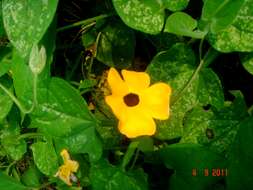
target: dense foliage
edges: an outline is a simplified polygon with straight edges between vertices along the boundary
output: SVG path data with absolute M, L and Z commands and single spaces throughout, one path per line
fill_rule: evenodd
M 253 119 L 252 115 L 253 63 L 253 0 L 142 0 L 74 0 L 70 1 L 46 0 L 1 0 L 0 21 L 0 190 L 29 190 L 42 189 L 77 190 L 81 189 L 104 190 L 144 190 L 149 189 L 236 190 L 253 188 Z M 146 136 L 130 139 L 118 132 L 116 118 L 103 98 L 110 93 L 107 81 L 107 72 L 110 67 L 146 72 L 150 75 L 152 83 L 164 82 L 171 86 L 172 92 L 170 103 L 170 116 L 168 120 L 156 120 L 157 129 L 154 136 Z M 58 177 L 63 164 L 72 163 L 75 173 L 70 175 L 72 187 Z M 63 149 L 68 151 L 61 156 Z

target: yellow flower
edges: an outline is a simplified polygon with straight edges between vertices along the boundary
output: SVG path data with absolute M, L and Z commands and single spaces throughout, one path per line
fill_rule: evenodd
M 60 166 L 58 171 L 55 175 L 55 177 L 58 177 L 66 183 L 66 184 L 71 185 L 72 185 L 71 180 L 70 180 L 73 175 L 72 173 L 75 172 L 77 172 L 79 165 L 77 161 L 75 161 L 71 160 L 69 154 L 66 149 L 64 149 L 61 151 L 61 155 L 62 157 L 64 162 L 63 165 Z
M 156 125 L 154 119 L 164 120 L 169 118 L 169 103 L 171 92 L 171 88 L 167 84 L 160 82 L 150 86 L 150 78 L 148 74 L 144 72 L 137 72 L 133 71 L 123 70 L 121 72 L 123 80 L 117 71 L 112 67 L 109 71 L 107 80 L 111 89 L 111 95 L 105 97 L 105 101 L 111 108 L 116 117 L 119 119 L 118 128 L 121 133 L 125 135 L 129 138 L 133 138 L 144 135 L 153 135 L 156 130 Z

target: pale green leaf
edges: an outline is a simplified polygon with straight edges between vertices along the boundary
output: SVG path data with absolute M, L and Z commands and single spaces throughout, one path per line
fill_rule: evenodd
M 137 30 L 147 33 L 151 34 L 155 34 L 159 33 L 162 29 L 164 21 L 164 17 L 165 15 L 164 10 L 158 2 L 159 1 L 150 1 L 128 0 L 129 1 L 121 0 L 113 0 L 113 4 L 118 14 L 125 24 Z
M 72 133 L 68 134 L 68 136 L 56 138 L 55 139 L 57 149 L 60 151 L 65 148 L 65 149 L 70 150 L 71 153 L 75 154 L 84 153 L 88 153 L 91 161 L 95 161 L 99 160 L 102 154 L 102 145 L 100 139 L 97 137 L 95 129 L 93 126 L 87 127 L 84 129 L 81 125 L 79 130 L 75 129 L 77 131 L 72 131 Z
M 10 123 L 11 126 L 2 130 L 1 139 L 1 143 L 3 147 L 6 152 L 12 159 L 16 160 L 20 160 L 26 152 L 27 148 L 26 141 L 25 143 L 24 139 L 18 139 L 18 138 L 20 134 L 20 129 L 17 123 L 13 125 Z
M 56 174 L 58 167 L 58 159 L 56 153 L 54 149 L 53 144 L 46 142 L 35 142 L 31 147 L 33 154 L 34 161 L 39 170 L 46 175 L 52 176 Z
M 98 45 L 96 58 L 100 61 L 107 65 L 111 67 L 122 68 L 126 68 L 130 66 L 132 62 L 134 57 L 135 45 L 135 36 L 132 30 L 127 27 L 122 23 L 117 21 L 114 21 L 102 29 Z
M 165 8 L 169 9 L 170 11 L 174 11 L 173 12 L 182 10 L 186 8 L 189 2 L 189 0 L 163 0 L 163 2 L 162 2 Z
M 3 16 L 4 25 L 9 39 L 14 46 L 18 51 L 23 58 L 29 55 L 31 48 L 33 44 L 37 44 L 42 38 L 53 19 L 57 6 L 59 0 L 35 0 L 37 1 L 29 0 L 25 1 L 15 0 L 3 0 L 2 4 Z
M 174 97 L 182 88 L 192 75 L 194 71 L 195 66 L 195 56 L 193 52 L 189 46 L 179 43 L 170 48 L 168 51 L 162 52 L 155 56 L 150 65 L 148 66 L 147 71 L 151 76 L 152 82 L 158 82 L 160 81 L 168 83 L 172 88 L 172 97 Z M 158 121 L 158 128 L 157 137 L 161 139 L 168 139 L 175 138 L 181 136 L 183 131 L 183 127 L 182 123 L 185 112 L 193 107 L 197 102 L 197 98 L 196 94 L 197 88 L 198 83 L 194 82 L 188 89 L 185 95 L 176 104 L 171 107 L 170 114 L 170 118 L 165 121 Z
M 148 65 L 147 71 L 151 76 L 151 77 L 154 82 L 158 82 L 160 81 L 168 83 L 172 88 L 172 96 L 171 100 L 177 99 L 175 103 L 170 106 L 170 119 L 163 121 L 157 121 L 158 127 L 157 131 L 156 136 L 161 139 L 169 139 L 179 137 L 183 134 L 184 128 L 183 123 L 185 114 L 197 105 L 205 105 L 210 104 L 218 108 L 222 107 L 224 103 L 223 93 L 219 79 L 213 71 L 207 68 L 203 69 L 200 73 L 196 75 L 194 79 L 184 92 L 183 94 L 179 94 L 192 77 L 194 72 L 197 67 L 195 63 L 195 57 L 194 53 L 188 45 L 178 43 L 171 47 L 169 50 L 159 53 L 154 58 L 149 66 Z
M 217 108 L 222 108 L 224 105 L 224 96 L 221 83 L 218 77 L 215 72 L 211 69 L 207 68 L 204 68 L 200 73 L 198 91 L 198 96 L 199 102 L 205 105 L 208 103 L 216 107 Z
M 240 54 L 240 58 L 243 66 L 249 73 L 253 75 L 253 53 L 245 53 L 243 54 L 244 53 Z
M 231 52 L 235 51 L 248 52 L 253 51 L 253 0 L 245 0 L 244 4 L 243 4 L 238 13 L 233 23 L 225 29 L 219 32 L 215 33 L 210 33 L 208 37 L 208 39 L 210 43 L 213 47 L 219 51 L 224 52 Z
M 242 120 L 248 116 L 247 108 L 242 96 L 237 95 L 237 96 L 233 103 L 230 103 L 223 108 L 218 110 L 214 108 L 210 108 L 209 110 L 205 110 L 201 107 L 194 108 L 193 110 L 186 115 L 185 120 L 185 128 L 184 133 L 180 142 L 183 143 L 194 143 L 201 144 L 207 146 L 214 151 L 219 153 L 223 153 L 227 154 L 232 143 L 238 130 L 238 125 Z

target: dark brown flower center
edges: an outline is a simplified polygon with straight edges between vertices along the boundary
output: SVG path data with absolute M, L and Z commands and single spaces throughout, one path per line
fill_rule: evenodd
M 125 104 L 130 107 L 132 107 L 138 105 L 139 101 L 139 96 L 138 95 L 133 93 L 128 93 L 130 94 L 125 95 L 123 99 L 124 99 Z

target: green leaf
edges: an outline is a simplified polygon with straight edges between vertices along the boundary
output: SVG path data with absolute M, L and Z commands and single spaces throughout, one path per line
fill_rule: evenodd
M 139 147 L 137 148 L 143 152 L 152 152 L 154 149 L 154 142 L 152 138 L 148 136 L 142 136 L 144 137 L 139 137 L 138 142 L 139 142 L 138 146 Z
M 7 115 L 11 109 L 11 108 L 13 104 L 13 102 L 11 98 L 0 88 L 0 108 L 1 106 L 0 113 L 0 121 L 2 121 Z M 10 81 L 11 79 L 6 76 L 0 78 L 0 84 L 7 88 L 10 92 L 14 91 L 12 89 L 12 85 Z
M 2 11 L 0 11 L 0 37 L 4 36 L 5 34 L 4 26 L 3 21 Z M 1 6 L 2 8 L 2 1 L 0 1 Z
M 20 102 L 22 102 L 24 106 L 28 109 L 32 106 L 33 98 L 33 83 L 34 77 L 29 67 L 26 63 L 24 59 L 15 51 L 13 52 L 12 63 L 13 80 L 15 92 Z M 38 77 L 37 86 L 37 94 L 38 94 L 42 97 L 47 95 L 45 91 L 45 89 L 49 81 L 49 68 L 47 65 L 46 67 Z
M 82 34 L 82 44 L 83 44 L 85 48 L 87 48 L 94 44 L 96 42 L 97 34 L 97 33 L 95 29 L 96 28 L 92 28 L 92 29 Z
M 171 169 L 171 168 L 175 170 L 175 172 L 170 179 L 170 189 L 175 190 L 173 189 L 181 190 L 190 188 L 196 190 L 200 190 L 205 189 L 216 182 L 222 178 L 220 177 L 214 176 L 213 177 L 211 173 L 213 168 L 225 168 L 226 164 L 225 159 L 217 154 L 214 153 L 199 145 L 195 144 L 174 144 L 164 148 L 159 151 L 161 157 L 167 168 Z M 209 172 L 208 176 L 203 175 L 206 168 Z M 196 168 L 196 176 L 191 175 Z
M 10 70 L 11 66 L 11 52 L 12 52 L 10 48 L 4 47 L 0 47 L 0 77 L 7 73 Z
M 55 17 L 50 25 L 47 30 L 40 42 L 39 45 L 44 46 L 46 50 L 47 64 L 48 68 L 50 66 L 53 60 L 55 48 L 56 48 L 56 29 L 57 21 L 56 17 Z M 47 69 L 50 70 L 50 68 Z
M 209 27 L 212 33 L 218 32 L 223 29 L 227 27 L 233 22 L 245 0 L 224 0 L 226 1 L 220 0 L 206 0 L 204 3 L 203 10 L 202 8 L 201 22 L 204 22 L 206 26 L 204 27 Z
M 1 138 L 1 143 L 7 153 L 12 159 L 16 160 L 20 160 L 23 156 L 25 153 L 27 148 L 26 143 L 23 139 L 18 139 L 18 138 L 20 134 L 20 129 L 18 125 L 12 125 L 14 126 L 10 126 L 2 131 Z
M 227 154 L 238 130 L 238 125 L 244 118 L 248 117 L 247 107 L 244 101 L 243 97 L 237 94 L 235 99 L 233 103 L 229 103 L 223 108 L 218 110 L 214 108 L 207 110 L 205 110 L 201 107 L 194 108 L 192 111 L 187 114 L 184 120 L 185 126 L 184 134 L 179 142 L 184 143 L 195 143 L 207 146 L 215 152 L 221 153 L 223 154 Z
M 101 140 L 103 143 L 103 148 L 107 150 L 109 150 L 114 148 L 118 146 L 122 141 L 122 134 L 121 136 L 118 130 L 115 126 L 117 125 L 116 120 L 114 123 L 112 122 L 108 124 L 104 124 L 102 121 L 100 125 L 96 127 L 97 132 L 98 131 L 100 138 L 101 136 Z M 96 118 L 100 119 L 101 117 L 101 120 L 105 119 L 104 115 L 103 117 L 97 114 L 96 117 Z
M 3 0 L 2 4 L 4 25 L 9 39 L 14 46 L 18 51 L 23 58 L 30 54 L 30 50 L 33 44 L 37 44 L 42 38 L 53 19 L 57 6 L 59 0 L 54 0 L 46 1 L 42 0 L 22 2 L 18 0 Z
M 189 2 L 189 0 L 163 0 L 163 6 L 171 11 L 173 11 L 173 12 L 182 10 L 186 8 Z
M 58 167 L 58 161 L 56 153 L 54 148 L 52 144 L 48 142 L 37 142 L 33 144 L 32 143 L 31 149 L 32 149 L 34 161 L 39 170 L 46 175 L 51 176 L 55 175 L 57 171 Z
M 253 75 L 253 53 L 241 53 L 240 55 L 240 59 L 243 66 L 249 73 Z
M 105 27 L 101 32 L 101 33 L 97 50 L 97 55 L 96 57 L 98 60 L 111 67 L 124 68 L 129 67 L 131 64 L 133 60 L 135 47 L 135 36 L 132 30 L 130 29 L 120 22 L 116 21 L 117 22 L 114 21 Z
M 2 129 L 1 134 L 1 143 L 5 152 L 6 153 L 14 160 L 20 160 L 23 156 L 27 150 L 27 146 L 25 141 L 23 140 L 25 139 L 19 139 L 20 135 L 20 124 L 19 126 L 20 119 L 20 115 L 17 107 L 13 106 L 6 119 L 6 121 L 9 123 Z
M 167 50 L 173 46 L 175 44 L 180 42 L 180 37 L 179 39 L 176 35 L 168 33 L 162 33 L 155 35 L 151 35 L 150 34 L 149 39 L 156 48 L 156 49 L 158 52 Z
M 89 111 L 87 105 L 85 101 L 81 96 L 76 89 L 71 86 L 65 81 L 59 78 L 52 78 L 48 85 L 48 89 L 44 89 L 46 96 L 43 94 L 38 94 L 38 105 L 32 116 L 32 126 L 38 127 L 44 132 L 53 137 L 59 137 L 71 134 L 71 133 L 75 128 L 80 129 L 80 125 L 84 131 L 88 127 L 97 125 L 97 124 L 93 116 Z
M 125 154 L 122 161 L 121 168 L 125 169 L 127 165 L 128 165 L 132 158 L 134 154 L 136 149 L 138 148 L 139 142 L 140 141 L 132 141 L 129 145 L 126 152 L 125 153 Z
M 107 161 L 101 160 L 101 161 L 96 164 L 97 165 L 92 165 L 91 169 L 90 174 L 92 189 L 97 190 L 102 190 L 100 189 L 109 190 L 116 190 L 120 189 L 125 190 L 146 190 L 148 189 L 147 180 L 147 175 L 141 170 L 137 170 L 129 172 L 123 172 L 121 169 L 114 166 L 108 163 Z
M 0 189 L 4 189 L 2 190 L 6 189 L 7 186 L 8 188 L 8 190 L 28 190 L 30 189 L 24 186 L 19 182 L 17 181 L 13 178 L 6 175 L 1 172 L 0 175 Z
M 12 60 L 13 64 L 12 65 L 13 79 L 14 87 L 16 95 L 22 103 L 29 107 L 28 100 L 32 100 L 32 88 L 33 84 L 32 83 L 33 79 L 33 75 L 30 69 L 22 57 L 20 57 L 16 51 L 13 51 L 13 56 Z
M 85 129 L 81 126 L 80 125 L 79 130 L 75 128 L 75 131 L 74 131 L 66 136 L 67 137 L 57 138 L 55 140 L 55 144 L 60 153 L 60 151 L 65 148 L 65 149 L 70 150 L 70 152 L 74 154 L 81 153 L 88 153 L 91 160 L 91 161 L 95 161 L 99 160 L 102 155 L 102 145 L 100 139 L 97 137 L 94 126 L 86 127 Z
M 253 118 L 251 117 L 242 122 L 239 127 L 239 130 L 236 137 L 234 142 L 231 148 L 231 153 L 229 156 L 229 161 L 227 182 L 228 188 L 229 190 L 246 189 L 251 189 L 253 186 L 252 175 L 253 177 L 253 167 L 252 162 L 253 156 L 253 152 L 251 147 L 253 142 L 253 128 L 252 130 Z M 237 177 L 240 176 L 240 178 Z
M 48 89 L 44 89 L 47 95 L 48 96 L 38 95 L 38 99 L 39 99 L 37 108 L 32 115 L 32 120 L 31 127 L 39 128 L 40 131 L 50 136 L 54 139 L 59 150 L 63 148 L 67 148 L 74 153 L 89 153 L 90 159 L 94 161 L 99 159 L 102 153 L 102 145 L 96 134 L 95 130 L 95 126 L 98 124 L 94 117 L 90 112 L 86 103 L 77 90 L 72 87 L 65 81 L 59 78 L 52 78 L 49 84 Z
M 224 52 L 230 52 L 237 51 L 248 52 L 253 51 L 253 10 L 253 0 L 245 0 L 243 5 L 241 7 L 233 23 L 230 25 L 225 29 L 215 33 L 210 33 L 208 37 L 209 42 L 213 47 L 219 51 Z
M 164 15 L 165 17 L 164 9 L 160 6 L 163 6 L 157 1 L 141 1 L 131 0 L 127 1 L 123 0 L 113 0 L 113 4 L 118 14 L 125 24 L 137 30 L 147 33 L 152 34 L 156 34 L 160 32 L 162 30 L 164 22 Z
M 21 177 L 21 181 L 26 185 L 30 187 L 39 187 L 40 185 L 40 177 L 42 176 L 41 174 L 36 167 L 32 164 L 33 165 L 30 165 L 28 169 L 23 173 Z
M 189 37 L 201 39 L 205 37 L 206 33 L 198 30 L 195 30 L 197 26 L 197 21 L 187 14 L 182 12 L 177 12 L 172 14 L 167 18 L 166 23 L 164 30 L 164 32 L 172 33 L 178 35 L 187 36 Z

